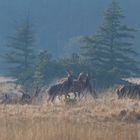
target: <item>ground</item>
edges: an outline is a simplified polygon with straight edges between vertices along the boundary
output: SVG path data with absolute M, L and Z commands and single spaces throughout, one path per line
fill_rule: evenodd
M 139 100 L 132 100 L 128 99 L 118 100 L 116 95 L 112 89 L 101 94 L 98 99 L 94 99 L 89 96 L 82 100 L 76 103 L 72 104 L 65 104 L 65 102 L 57 102 L 53 104 L 47 103 L 45 99 L 44 102 L 40 104 L 28 105 L 22 105 L 18 104 L 14 105 L 6 105 L 0 104 L 0 140 L 140 140 L 140 104 Z M 2 85 L 3 89 L 10 89 L 9 86 L 11 85 Z

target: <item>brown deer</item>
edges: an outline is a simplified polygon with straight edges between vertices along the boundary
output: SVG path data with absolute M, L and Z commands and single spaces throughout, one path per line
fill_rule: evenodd
M 89 76 L 89 74 L 81 73 L 80 72 L 78 79 L 73 81 L 73 87 L 72 91 L 74 94 L 76 99 L 77 95 L 76 93 L 78 93 L 78 97 L 80 98 L 80 96 L 82 93 L 84 97 L 84 93 L 85 91 L 90 93 L 90 94 L 96 98 L 97 96 L 95 91 L 92 87 L 91 84 L 90 80 L 91 82 L 92 77 Z
M 87 73 L 85 82 L 84 87 L 84 91 L 85 89 L 87 93 L 88 92 L 95 98 L 97 98 L 97 95 L 95 90 L 92 86 L 91 84 L 91 80 L 95 79 L 95 78 L 91 76 Z
M 72 87 L 74 77 L 72 73 L 71 72 L 67 72 L 68 74 L 67 78 L 66 78 L 62 80 L 58 83 L 54 85 L 53 85 L 50 87 L 49 88 L 47 91 L 49 96 L 48 101 L 54 102 L 53 101 L 55 100 L 56 96 L 60 96 L 64 94 L 66 99 L 67 96 L 70 96 L 68 94 L 70 91 Z
M 23 104 L 27 104 L 25 103 L 30 104 L 32 102 L 32 98 L 31 95 L 28 94 L 22 90 L 19 91 L 22 93 L 21 101 L 19 101 Z
M 84 90 L 84 83 L 85 85 L 84 81 L 86 76 L 85 73 L 81 72 L 78 77 L 77 79 L 73 80 L 73 84 L 72 87 L 71 92 L 73 92 L 75 96 L 76 99 L 77 96 L 77 92 L 78 94 L 79 99 L 80 97 L 81 92 Z
M 118 96 L 118 99 L 125 98 L 126 97 L 134 99 L 132 98 L 138 98 L 136 97 L 140 98 L 140 85 L 124 85 L 126 86 L 122 86 L 116 89 L 116 92 Z

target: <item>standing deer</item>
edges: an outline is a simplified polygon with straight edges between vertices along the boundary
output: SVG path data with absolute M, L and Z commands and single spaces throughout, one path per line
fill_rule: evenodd
M 92 89 L 94 88 L 92 88 L 90 80 L 93 79 L 88 75 L 90 74 L 86 74 L 82 72 L 81 74 L 80 72 L 78 79 L 73 81 L 73 87 L 72 91 L 74 94 L 76 99 L 77 95 L 76 93 L 78 93 L 78 97 L 80 98 L 80 96 L 82 93 L 84 97 L 84 91 L 89 92 L 93 97 L 93 93 L 95 98 L 97 97 L 96 94 L 95 90 Z
M 137 98 L 139 98 L 140 100 L 140 85 L 125 85 L 123 86 L 122 86 L 116 89 L 116 92 L 118 96 L 118 100 L 119 99 L 127 97 L 132 99 Z
M 66 78 L 62 80 L 58 83 L 52 86 L 47 90 L 49 97 L 48 101 L 49 101 L 53 102 L 56 97 L 56 96 L 60 96 L 64 94 L 66 99 L 66 97 L 70 95 L 67 94 L 69 93 L 71 88 L 72 88 L 73 80 L 74 78 L 72 73 L 71 72 L 67 72 L 68 74 L 67 78 Z
M 84 90 L 84 81 L 86 76 L 85 73 L 81 72 L 83 73 L 80 73 L 77 79 L 73 80 L 73 83 L 71 92 L 73 92 L 75 96 L 76 99 L 77 96 L 77 92 L 78 94 L 79 99 L 80 97 L 81 92 Z
M 91 84 L 91 80 L 95 78 L 93 77 L 92 77 L 87 73 L 85 82 L 84 86 L 84 90 L 85 90 L 91 94 L 94 98 L 97 98 L 96 92 L 94 88 L 93 88 Z

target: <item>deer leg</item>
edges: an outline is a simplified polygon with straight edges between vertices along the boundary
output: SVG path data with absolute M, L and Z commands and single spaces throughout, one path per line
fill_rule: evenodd
M 50 102 L 50 101 L 53 102 L 55 97 L 55 94 L 51 94 L 53 95 L 49 95 L 49 97 L 47 101 Z
M 61 102 L 61 96 L 59 94 L 58 98 Z
M 97 98 L 97 95 L 95 90 L 93 90 L 94 98 Z
M 51 97 L 51 102 L 54 102 L 56 96 L 54 94 L 52 98 Z
M 67 99 L 67 95 L 65 93 L 65 101 Z
M 81 92 L 77 92 L 78 94 L 78 98 L 80 99 Z
M 74 94 L 74 99 L 76 99 L 77 95 L 75 91 Z
M 88 89 L 90 93 L 93 98 L 97 98 L 97 95 L 95 89 L 91 87 L 93 86 L 89 85 Z
M 47 101 L 49 102 L 51 100 L 51 96 L 50 95 Z

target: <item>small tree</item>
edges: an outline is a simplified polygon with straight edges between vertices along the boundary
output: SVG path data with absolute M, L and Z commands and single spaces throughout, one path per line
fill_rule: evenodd
M 33 49 L 34 45 L 34 34 L 32 29 L 32 25 L 30 22 L 29 18 L 23 21 L 23 22 L 20 26 L 16 28 L 16 31 L 14 35 L 10 37 L 9 38 L 9 42 L 7 46 L 7 51 L 4 58 L 5 58 L 6 63 L 9 65 L 9 71 L 8 75 L 9 75 L 17 79 L 17 83 L 22 85 L 25 89 L 26 93 L 28 90 L 30 85 L 31 85 L 33 77 L 33 73 L 35 54 Z
M 46 67 L 49 67 L 49 65 L 51 62 L 51 54 L 47 52 L 49 51 L 45 50 L 41 52 L 40 52 L 37 59 L 37 63 L 35 68 L 34 77 L 34 87 L 39 90 L 41 90 L 41 89 L 46 83 L 46 76 L 47 76 L 45 72 L 46 71 Z

